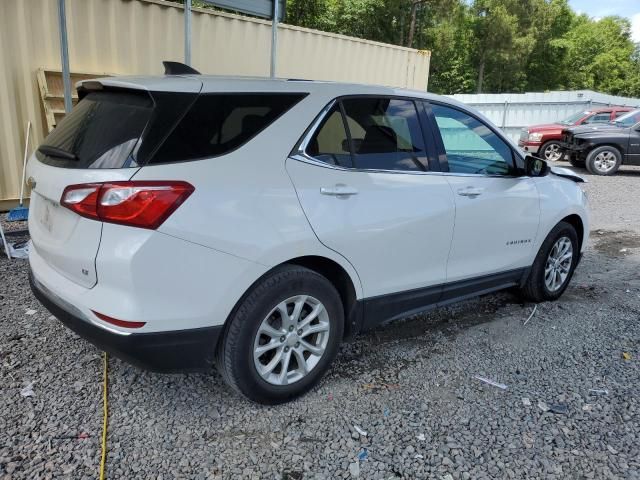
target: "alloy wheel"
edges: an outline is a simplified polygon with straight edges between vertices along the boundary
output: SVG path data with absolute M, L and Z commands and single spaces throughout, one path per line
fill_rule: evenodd
M 557 161 L 561 158 L 562 154 L 562 153 L 558 144 L 551 144 L 545 148 L 544 155 L 545 159 L 548 161 Z
M 314 297 L 306 295 L 297 295 L 281 302 L 265 317 L 259 327 L 254 341 L 253 354 L 255 368 L 262 379 L 271 384 L 280 386 L 292 384 L 304 378 L 318 363 L 324 354 L 328 343 L 330 331 L 330 323 L 327 311 L 323 304 Z
M 604 151 L 597 154 L 593 162 L 596 169 L 600 172 L 605 173 L 610 171 L 616 166 L 617 160 L 615 154 L 609 151 Z
M 573 255 L 573 246 L 571 241 L 568 237 L 564 236 L 558 239 L 553 246 L 546 261 L 545 270 L 545 285 L 550 292 L 554 292 L 560 289 L 565 283 L 568 277 L 572 265 Z

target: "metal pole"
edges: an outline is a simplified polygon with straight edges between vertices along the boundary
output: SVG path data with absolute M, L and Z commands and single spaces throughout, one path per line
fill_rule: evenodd
M 270 76 L 272 78 L 274 78 L 276 73 L 277 47 L 277 30 L 279 14 L 279 0 L 273 0 L 273 9 L 272 30 L 271 53 Z
M 509 104 L 508 100 L 505 100 L 504 105 L 503 115 L 502 120 L 502 124 L 501 128 L 503 129 L 505 128 L 507 113 Z
M 192 4 L 191 0 L 185 0 L 184 13 L 184 33 L 185 37 L 184 41 L 185 53 L 185 64 L 191 66 L 191 10 Z
M 71 81 L 69 65 L 68 44 L 66 24 L 66 17 L 65 0 L 58 0 L 59 27 L 62 71 L 64 94 L 64 100 L 65 112 L 68 113 L 72 110 L 72 102 Z

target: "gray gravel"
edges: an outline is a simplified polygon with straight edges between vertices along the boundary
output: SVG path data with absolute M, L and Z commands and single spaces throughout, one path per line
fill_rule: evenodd
M 559 302 L 540 304 L 530 321 L 523 327 L 533 308 L 507 291 L 392 324 L 344 345 L 337 361 L 320 386 L 301 399 L 280 407 L 262 407 L 246 402 L 231 392 L 216 374 L 161 375 L 144 372 L 112 358 L 109 362 L 110 374 L 107 478 L 271 478 L 275 479 L 394 478 L 476 479 L 491 478 L 597 479 L 610 478 L 640 479 L 640 365 L 640 202 L 640 169 L 630 174 L 607 178 L 591 177 L 587 187 L 594 211 L 594 228 L 589 249 L 571 285 Z M 53 320 L 28 291 L 26 262 L 0 258 L 0 413 L 0 478 L 97 478 L 100 451 L 102 354 Z M 477 374 L 507 385 L 506 391 L 479 381 Z M 23 397 L 20 391 L 33 381 L 33 397 Z

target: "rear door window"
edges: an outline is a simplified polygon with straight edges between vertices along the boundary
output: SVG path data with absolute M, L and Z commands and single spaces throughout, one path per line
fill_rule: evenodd
M 78 104 L 47 137 L 36 154 L 39 160 L 44 163 L 59 167 L 84 169 L 107 168 L 121 168 L 129 166 L 137 166 L 133 155 L 134 149 L 151 117 L 153 109 L 153 101 L 147 92 L 133 92 L 101 91 L 89 93 Z
M 277 93 L 231 93 L 227 94 L 203 94 L 198 98 L 185 116 L 178 124 L 149 162 L 153 164 L 190 160 L 224 155 L 240 147 L 271 124 L 279 117 L 307 95 L 303 93 L 282 94 Z
M 355 167 L 361 169 L 400 170 L 409 171 L 426 171 L 428 165 L 423 136 L 415 104 L 410 100 L 379 97 L 349 98 L 342 101 L 344 107 L 348 129 L 351 138 Z

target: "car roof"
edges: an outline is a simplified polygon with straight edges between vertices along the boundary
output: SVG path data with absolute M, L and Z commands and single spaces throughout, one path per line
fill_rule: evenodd
M 629 111 L 633 110 L 633 107 L 621 106 L 608 106 L 610 107 L 606 107 L 594 108 L 590 109 L 590 112 L 595 113 L 607 112 L 612 111 Z
M 405 96 L 430 100 L 436 100 L 453 105 L 463 105 L 456 100 L 422 91 L 375 85 L 327 81 L 239 76 L 197 75 L 164 75 L 162 76 L 126 76 L 106 77 L 80 81 L 76 85 L 89 88 L 92 83 L 97 83 L 106 86 L 154 91 L 214 93 L 215 92 L 294 92 L 320 93 L 336 97 L 340 96 L 362 94 L 394 96 Z

